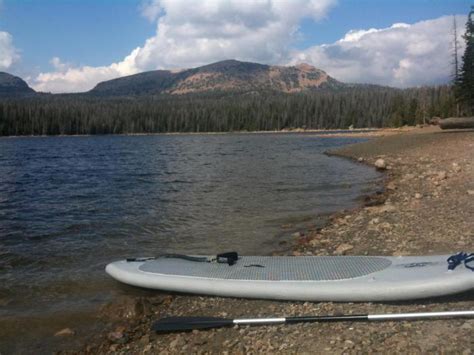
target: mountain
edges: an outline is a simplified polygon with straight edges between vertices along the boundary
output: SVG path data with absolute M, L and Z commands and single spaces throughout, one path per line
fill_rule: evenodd
M 26 82 L 20 78 L 4 72 L 0 72 L 0 97 L 14 96 L 34 94 L 36 92 L 31 88 L 30 88 Z
M 243 93 L 248 92 L 271 91 L 289 93 L 317 90 L 342 88 L 346 86 L 328 75 L 323 71 L 307 64 L 302 64 L 295 66 L 275 66 L 232 60 L 227 60 L 200 67 L 175 72 L 164 70 L 151 71 L 99 83 L 89 94 L 96 96 L 172 95 L 195 94 L 217 92 L 238 92 Z

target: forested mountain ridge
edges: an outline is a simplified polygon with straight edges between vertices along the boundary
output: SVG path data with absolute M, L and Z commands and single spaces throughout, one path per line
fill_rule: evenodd
M 34 94 L 36 92 L 31 88 L 30 88 L 26 82 L 20 78 L 4 72 L 0 72 L 0 97 L 8 96 L 9 97 L 14 96 Z
M 36 93 L 20 79 L 7 74 L 3 76 L 4 88 L 11 89 L 8 95 L 0 95 L 0 136 L 25 135 L 133 134 L 138 133 L 189 132 L 212 132 L 280 130 L 293 128 L 314 129 L 338 129 L 352 127 L 380 127 L 410 125 L 425 122 L 433 116 L 448 117 L 456 114 L 456 102 L 453 89 L 450 85 L 404 89 L 399 89 L 374 85 L 347 84 L 336 81 L 324 72 L 306 64 L 290 67 L 282 67 L 229 60 L 179 72 L 163 71 L 147 72 L 100 83 L 92 90 L 86 93 L 68 94 L 48 94 Z
M 147 72 L 115 79 L 99 83 L 95 88 L 87 93 L 94 96 L 134 96 L 167 94 L 172 95 L 215 93 L 236 93 L 272 91 L 286 93 L 294 93 L 326 89 L 339 89 L 345 86 L 321 70 L 307 64 L 302 64 L 295 66 L 276 66 L 232 60 L 227 60 L 195 68 L 183 70 L 176 72 L 161 70 Z

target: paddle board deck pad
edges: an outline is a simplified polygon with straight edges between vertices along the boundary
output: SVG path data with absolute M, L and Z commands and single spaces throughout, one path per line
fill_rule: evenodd
M 196 256 L 186 258 L 170 256 L 151 258 L 136 258 L 114 262 L 107 265 L 106 272 L 115 279 L 126 284 L 146 288 L 178 292 L 235 297 L 289 300 L 316 301 L 389 301 L 415 299 L 447 295 L 474 289 L 474 273 L 471 268 L 474 264 L 472 254 L 459 253 L 455 255 L 389 257 L 379 256 L 242 256 L 229 263 L 216 262 L 216 258 Z

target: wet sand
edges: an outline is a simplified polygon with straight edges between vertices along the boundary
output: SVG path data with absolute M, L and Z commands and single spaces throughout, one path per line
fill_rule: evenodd
M 280 326 L 229 328 L 178 334 L 157 335 L 150 331 L 150 326 L 154 320 L 170 315 L 239 317 L 288 316 L 309 314 L 364 313 L 459 310 L 474 309 L 474 294 L 470 292 L 449 297 L 406 302 L 371 303 L 285 302 L 165 294 L 156 292 L 140 297 L 124 297 L 105 307 L 98 316 L 106 326 L 84 345 L 80 353 L 159 353 L 163 354 L 180 353 L 352 353 L 361 352 L 422 353 L 434 352 L 471 354 L 474 349 L 474 320 L 461 319 L 406 322 L 311 324 Z M 293 255 L 386 255 L 447 254 L 459 251 L 474 251 L 474 131 L 441 131 L 436 126 L 374 139 L 367 142 L 345 147 L 329 154 L 353 159 L 359 163 L 373 165 L 377 159 L 383 159 L 386 166 L 385 188 L 375 195 L 361 199 L 360 207 L 350 211 L 341 211 L 331 216 L 331 223 L 323 228 L 311 226 L 298 235 L 289 236 Z

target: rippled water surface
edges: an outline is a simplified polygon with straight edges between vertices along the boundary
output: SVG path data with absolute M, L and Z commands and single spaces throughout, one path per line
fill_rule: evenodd
M 213 253 L 236 250 L 243 254 L 267 254 L 278 248 L 278 242 L 288 238 L 289 232 L 281 229 L 283 223 L 299 227 L 311 222 L 317 215 L 353 206 L 357 196 L 374 189 L 380 176 L 373 170 L 343 159 L 324 156 L 323 151 L 345 144 L 357 142 L 361 138 L 320 138 L 307 134 L 234 134 L 230 135 L 122 136 L 8 138 L 0 139 L 0 317 L 29 316 L 89 307 L 124 291 L 104 274 L 103 269 L 107 262 L 128 256 L 151 255 L 166 252 L 197 253 Z

